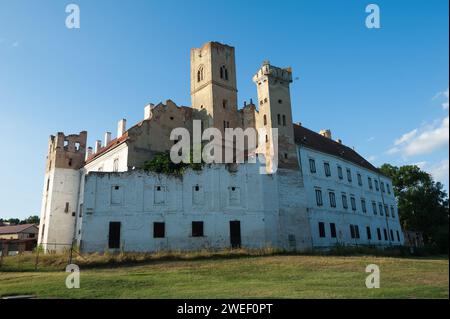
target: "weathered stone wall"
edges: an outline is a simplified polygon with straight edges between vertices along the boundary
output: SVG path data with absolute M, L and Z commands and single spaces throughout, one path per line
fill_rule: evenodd
M 121 249 L 128 251 L 152 251 L 164 249 L 176 249 L 191 250 L 203 248 L 218 248 L 230 246 L 229 221 L 241 221 L 241 230 L 242 246 L 256 248 L 270 246 L 277 246 L 277 221 L 278 217 L 276 183 L 272 175 L 259 175 L 258 165 L 243 164 L 234 172 L 229 172 L 225 165 L 206 166 L 201 172 L 187 171 L 182 178 L 171 177 L 140 171 L 117 173 L 91 173 L 87 175 L 84 193 L 84 211 L 80 238 L 83 251 L 105 251 L 108 247 L 108 228 L 111 221 L 121 222 Z M 204 221 L 204 237 L 192 237 L 191 228 L 192 221 Z M 166 232 L 165 238 L 153 238 L 153 222 L 165 222 Z

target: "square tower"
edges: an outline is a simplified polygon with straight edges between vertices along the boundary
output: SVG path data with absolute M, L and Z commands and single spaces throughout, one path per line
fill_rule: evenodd
M 256 122 L 256 128 L 265 128 L 267 132 L 266 138 L 266 144 L 277 148 L 278 158 L 278 166 L 281 168 L 298 169 L 298 159 L 296 149 L 292 119 L 292 115 L 290 93 L 290 84 L 292 81 L 292 73 L 291 68 L 282 68 L 276 67 L 265 61 L 262 66 L 254 76 L 253 80 L 257 87 L 258 103 L 257 103 L 259 110 Z M 278 128 L 278 140 L 274 142 L 273 128 Z
M 238 125 L 237 120 L 237 88 L 236 77 L 235 52 L 234 47 L 216 42 L 208 42 L 200 48 L 195 48 L 191 49 L 191 99 L 192 107 L 198 110 L 206 110 L 204 111 L 206 117 L 203 121 L 203 128 L 214 127 L 218 129 L 223 133 L 225 128 L 234 128 Z

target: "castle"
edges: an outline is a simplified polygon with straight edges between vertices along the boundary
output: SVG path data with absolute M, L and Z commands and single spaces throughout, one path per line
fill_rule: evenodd
M 245 247 L 256 248 L 269 246 L 299 251 L 327 248 L 337 245 L 402 245 L 404 240 L 399 221 L 391 180 L 352 149 L 346 146 L 339 140 L 333 140 L 329 129 L 316 133 L 298 124 L 293 124 L 290 94 L 292 72 L 290 68 L 280 68 L 265 62 L 253 77 L 257 90 L 257 104 L 251 101 L 238 109 L 235 52 L 233 47 L 215 42 L 210 42 L 191 50 L 191 106 L 178 106 L 170 100 L 162 104 L 145 106 L 143 120 L 127 130 L 125 118 L 119 121 L 115 139 L 110 132 L 105 133 L 104 141 L 97 140 L 94 148 L 86 147 L 87 132 L 71 135 L 60 133 L 50 137 L 45 176 L 38 243 L 47 251 L 60 251 L 76 243 L 83 252 L 127 251 L 188 250 L 206 248 Z M 277 170 L 260 175 L 259 165 L 248 162 L 231 165 L 217 163 L 204 165 L 200 171 L 187 170 L 181 178 L 142 170 L 143 164 L 159 152 L 168 152 L 175 142 L 169 138 L 173 128 L 183 127 L 192 133 L 194 120 L 201 121 L 201 130 L 213 127 L 224 133 L 229 128 L 266 128 L 266 148 L 277 143 Z M 279 131 L 275 141 L 272 131 L 275 127 Z M 267 164 L 275 160 L 266 155 Z

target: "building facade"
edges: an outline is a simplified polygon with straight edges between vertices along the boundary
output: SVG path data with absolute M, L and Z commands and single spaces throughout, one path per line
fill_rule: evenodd
M 191 51 L 191 107 L 177 105 L 170 100 L 156 105 L 150 104 L 145 107 L 143 120 L 127 130 L 125 118 L 119 121 L 115 139 L 110 132 L 106 132 L 103 140 L 96 140 L 94 148 L 86 146 L 87 132 L 66 136 L 62 132 L 50 138 L 43 194 L 39 243 L 47 250 L 60 250 L 76 243 L 86 252 L 111 250 L 142 251 L 235 247 L 263 247 L 268 246 L 301 251 L 338 245 L 401 245 L 403 241 L 394 197 L 391 191 L 391 181 L 353 150 L 331 139 L 331 132 L 325 131 L 319 134 L 293 123 L 290 90 L 292 72 L 290 68 L 279 68 L 265 61 L 253 77 L 257 90 L 257 102 L 244 103 L 243 108 L 238 108 L 235 54 L 233 47 L 215 42 L 210 42 Z M 203 165 L 201 171 L 188 171 L 180 178 L 142 171 L 143 164 L 158 153 L 168 151 L 177 141 L 170 137 L 173 129 L 183 127 L 192 135 L 196 129 L 193 121 L 201 122 L 201 133 L 211 126 L 223 133 L 228 129 L 265 129 L 265 136 L 257 136 L 266 143 L 257 151 L 245 148 L 246 163 Z M 259 162 L 252 164 L 251 159 L 267 158 L 266 174 L 261 174 Z M 224 146 L 236 150 L 234 141 L 223 138 Z M 276 158 L 272 156 L 274 149 L 278 150 Z

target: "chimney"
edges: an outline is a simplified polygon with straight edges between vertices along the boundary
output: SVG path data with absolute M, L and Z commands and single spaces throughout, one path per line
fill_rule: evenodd
M 341 139 L 337 139 L 336 142 L 340 144 L 342 144 L 342 140 Z
M 92 147 L 88 147 L 87 149 L 86 156 L 86 160 L 92 156 L 92 155 L 93 150 Z
M 331 131 L 328 129 L 324 130 L 320 130 L 319 134 L 329 139 L 331 139 L 332 138 Z
M 108 146 L 108 145 L 111 141 L 111 132 L 105 132 L 104 139 L 104 145 L 105 147 Z
M 118 122 L 117 134 L 117 138 L 123 137 L 121 136 L 124 134 L 126 130 L 126 119 L 123 119 Z
M 146 105 L 144 109 L 144 120 L 150 119 L 152 115 L 151 109 L 154 107 L 154 104 L 150 103 L 151 104 Z
M 101 140 L 96 140 L 94 149 L 94 153 L 96 153 L 100 150 L 101 146 Z

